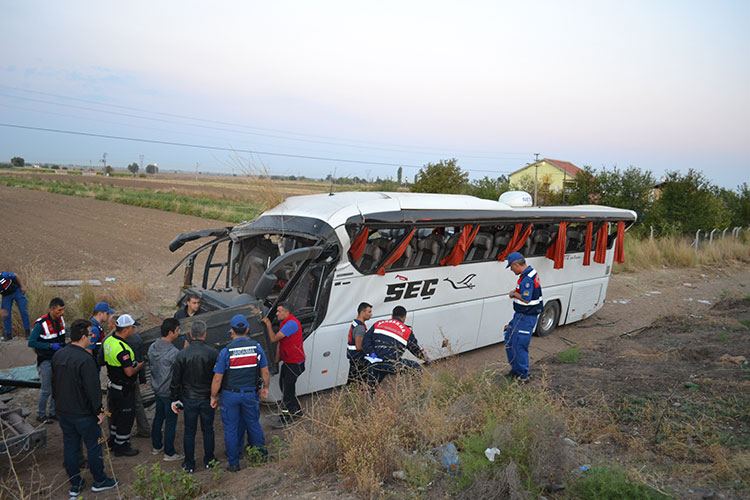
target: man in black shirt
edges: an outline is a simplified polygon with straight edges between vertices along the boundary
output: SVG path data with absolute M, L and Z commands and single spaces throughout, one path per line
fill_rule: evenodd
M 189 294 L 186 298 L 186 302 L 184 307 L 177 310 L 173 317 L 176 319 L 181 319 L 190 318 L 199 312 L 201 298 L 193 294 Z
M 56 413 L 63 435 L 65 468 L 71 485 L 70 496 L 79 496 L 86 481 L 80 476 L 79 459 L 82 439 L 87 448 L 89 466 L 94 479 L 92 488 L 94 492 L 107 490 L 116 486 L 117 481 L 106 476 L 102 459 L 101 432 L 100 426 L 104 418 L 98 372 L 95 360 L 86 349 L 90 343 L 91 333 L 89 320 L 79 319 L 72 323 L 70 330 L 71 343 L 65 348 L 57 351 L 52 357 L 53 391 L 56 402 Z

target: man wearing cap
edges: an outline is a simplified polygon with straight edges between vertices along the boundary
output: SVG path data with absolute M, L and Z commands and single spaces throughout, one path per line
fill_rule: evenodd
M 2 305 L 5 334 L 3 340 L 12 340 L 12 317 L 11 313 L 13 304 L 15 302 L 21 315 L 22 323 L 27 338 L 30 334 L 30 321 L 28 311 L 28 302 L 25 294 L 27 290 L 20 278 L 14 273 L 7 271 L 0 272 L 0 293 L 2 296 Z
M 294 419 L 301 417 L 303 413 L 296 395 L 296 379 L 305 371 L 305 355 L 303 345 L 303 331 L 300 323 L 292 314 L 291 307 L 287 302 L 277 305 L 276 317 L 281 323 L 278 331 L 274 331 L 269 317 L 264 317 L 263 319 L 270 342 L 279 344 L 276 355 L 276 361 L 282 361 L 279 379 L 283 397 L 283 407 L 279 422 L 271 426 L 274 428 L 281 428 L 293 422 Z
M 535 328 L 539 315 L 543 309 L 542 290 L 537 273 L 531 266 L 527 265 L 524 256 L 518 252 L 513 252 L 508 256 L 506 268 L 510 268 L 519 278 L 516 287 L 508 295 L 513 302 L 514 314 L 509 324 L 505 326 L 504 338 L 506 353 L 511 369 L 507 376 L 518 378 L 524 384 L 529 378 L 529 363 L 528 350 L 531 336 Z
M 108 388 L 108 403 L 111 415 L 110 422 L 110 433 L 109 442 L 116 456 L 134 456 L 138 454 L 138 450 L 130 447 L 130 435 L 135 416 L 135 393 L 138 374 L 144 367 L 144 363 L 136 361 L 134 352 L 126 341 L 135 332 L 135 326 L 140 325 L 128 314 L 122 314 L 116 321 L 115 333 L 105 339 L 102 346 L 109 379 Z
M 100 302 L 95 305 L 93 315 L 90 320 L 91 324 L 91 332 L 92 334 L 90 338 L 91 342 L 87 348 L 88 351 L 93 355 L 95 359 L 99 359 L 99 353 L 103 341 L 106 336 L 106 330 L 110 315 L 115 313 L 115 311 L 111 309 L 107 302 Z
M 244 441 L 245 428 L 249 433 L 251 446 L 257 447 L 265 457 L 266 453 L 264 437 L 259 420 L 259 397 L 264 398 L 268 396 L 270 377 L 266 355 L 259 344 L 248 337 L 249 322 L 243 315 L 239 314 L 233 317 L 230 323 L 230 334 L 233 341 L 220 352 L 215 365 L 211 389 L 211 407 L 215 408 L 219 401 L 218 395 L 221 389 L 221 414 L 225 435 L 225 441 L 229 464 L 227 471 L 234 472 L 239 471 L 240 443 Z M 245 425 L 239 426 L 240 421 Z
M 54 297 L 49 304 L 49 313 L 37 319 L 28 340 L 27 345 L 35 350 L 37 357 L 37 368 L 41 384 L 36 418 L 39 423 L 51 423 L 56 419 L 54 405 L 54 398 L 52 394 L 52 367 L 51 360 L 54 353 L 65 346 L 65 321 L 63 316 L 65 308 L 65 303 L 60 297 Z M 47 404 L 49 400 L 49 413 L 47 413 Z
M 184 423 L 185 427 L 183 444 L 184 454 L 183 470 L 192 473 L 195 467 L 195 436 L 199 419 L 201 426 L 204 450 L 203 462 L 204 468 L 209 468 L 214 460 L 214 409 L 211 405 L 211 388 L 214 368 L 219 353 L 213 347 L 206 345 L 206 323 L 200 320 L 194 320 L 191 325 L 189 345 L 180 351 L 176 357 L 170 387 L 170 395 L 173 410 L 179 408 L 180 402 L 184 410 Z

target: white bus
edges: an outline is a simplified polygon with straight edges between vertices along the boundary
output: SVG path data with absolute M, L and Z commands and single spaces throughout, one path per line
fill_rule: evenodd
M 637 219 L 633 211 L 599 206 L 529 207 L 529 195 L 500 197 L 508 203 L 458 195 L 370 192 L 344 192 L 292 197 L 254 220 L 231 227 L 178 235 L 169 246 L 173 252 L 189 241 L 207 237 L 214 238 L 184 257 L 172 271 L 186 260 L 184 292 L 202 296 L 200 317 L 209 324 L 209 342 L 221 346 L 228 342 L 227 330 L 230 317 L 240 311 L 250 317 L 252 334 L 271 355 L 275 346 L 269 346 L 260 320 L 264 315 L 274 319 L 276 303 L 289 302 L 303 326 L 307 369 L 297 382 L 298 395 L 343 385 L 347 379 L 346 337 L 360 301 L 373 304 L 373 321 L 389 317 L 394 305 L 403 305 L 408 311 L 407 322 L 430 357 L 435 359 L 501 342 L 503 325 L 512 317 L 512 304 L 508 296 L 517 279 L 502 259 L 512 251 L 521 251 L 540 276 L 545 305 L 536 334 L 547 335 L 557 326 L 585 319 L 603 306 L 615 253 L 621 259 L 623 231 Z M 192 284 L 196 258 L 204 262 L 200 284 Z

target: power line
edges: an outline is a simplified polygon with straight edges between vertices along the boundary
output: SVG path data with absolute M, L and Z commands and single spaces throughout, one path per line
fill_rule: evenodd
M 79 98 L 3 85 L 0 85 L 1 88 L 41 95 L 91 104 L 168 117 L 201 122 L 197 124 L 186 123 L 185 125 L 222 131 L 290 140 L 331 145 L 342 147 L 354 147 L 368 149 L 404 152 L 409 153 L 436 154 L 437 148 L 380 143 L 301 133 L 290 131 L 250 126 L 241 124 L 155 111 L 146 110 L 139 108 L 105 103 Z M 68 107 L 102 113 L 116 114 L 122 116 L 140 119 L 170 123 L 175 123 L 167 120 L 144 116 L 135 115 L 48 101 L 6 94 L 0 94 L 7 97 L 60 106 Z M 527 156 L 528 153 L 494 152 L 496 153 L 462 154 L 458 155 L 465 158 L 495 160 Z M 289 137 L 263 133 L 242 131 L 210 126 L 204 123 L 211 123 L 233 127 L 307 137 L 327 140 L 317 140 Z M 417 151 L 419 149 L 432 149 L 429 153 Z M 396 149 L 392 147 L 382 147 L 383 145 L 409 149 Z M 372 144 L 382 144 L 376 147 Z
M 72 135 L 128 141 L 181 147 L 252 154 L 321 161 L 333 161 L 347 163 L 382 166 L 414 168 L 421 169 L 422 165 L 414 165 L 399 163 L 391 163 L 349 159 L 290 154 L 266 151 L 252 150 L 186 143 L 120 136 L 48 128 L 28 126 L 14 124 L 0 123 L 0 126 L 18 129 L 39 131 Z M 472 169 L 465 169 L 474 172 L 497 173 L 509 173 L 505 171 Z

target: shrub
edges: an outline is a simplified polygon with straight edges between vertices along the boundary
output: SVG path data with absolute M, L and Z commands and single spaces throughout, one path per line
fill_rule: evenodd
M 558 353 L 558 359 L 562 362 L 568 364 L 576 364 L 580 360 L 581 354 L 580 350 L 578 346 L 571 346 L 565 350 Z
M 149 468 L 139 464 L 135 469 L 137 476 L 132 486 L 133 491 L 142 498 L 148 500 L 164 499 L 177 500 L 191 500 L 197 497 L 202 491 L 202 484 L 196 480 L 192 474 L 182 470 L 169 472 L 161 470 L 160 464 L 156 463 Z
M 671 497 L 655 490 L 643 483 L 631 480 L 627 476 L 622 470 L 603 467 L 594 467 L 580 479 L 575 482 L 572 489 L 577 498 L 584 500 L 618 500 L 622 499 L 635 500 L 665 500 Z

